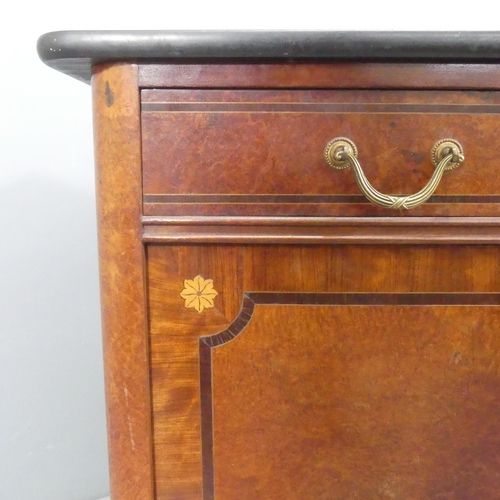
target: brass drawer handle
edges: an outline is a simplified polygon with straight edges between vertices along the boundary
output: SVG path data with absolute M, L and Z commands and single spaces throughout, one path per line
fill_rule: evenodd
M 371 203 L 388 209 L 412 209 L 422 204 L 430 198 L 436 189 L 445 170 L 451 170 L 464 161 L 463 149 L 459 142 L 453 139 L 444 139 L 437 142 L 433 147 L 431 153 L 431 160 L 436 168 L 427 185 L 415 194 L 407 196 L 391 196 L 379 192 L 369 182 L 356 158 L 358 153 L 355 145 L 350 139 L 339 137 L 330 141 L 325 148 L 324 156 L 326 161 L 331 167 L 342 170 L 352 166 L 356 183 L 363 194 Z

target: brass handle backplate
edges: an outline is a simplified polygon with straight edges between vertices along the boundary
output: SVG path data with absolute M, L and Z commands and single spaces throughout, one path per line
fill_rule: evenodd
M 430 198 L 438 186 L 444 171 L 454 169 L 464 161 L 463 149 L 459 142 L 453 139 L 444 139 L 437 142 L 431 150 L 431 160 L 435 167 L 435 170 L 426 186 L 415 194 L 406 196 L 399 196 L 387 195 L 379 192 L 370 184 L 357 160 L 358 151 L 355 145 L 349 138 L 339 137 L 330 141 L 325 148 L 324 156 L 327 163 L 332 167 L 340 170 L 352 167 L 356 183 L 364 196 L 373 204 L 390 209 L 409 209 L 414 208 L 422 204 Z

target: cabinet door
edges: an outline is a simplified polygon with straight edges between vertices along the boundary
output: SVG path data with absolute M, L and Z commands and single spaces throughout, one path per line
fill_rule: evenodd
M 157 494 L 159 499 L 249 500 L 260 499 L 334 500 L 349 499 L 496 499 L 500 488 L 500 373 L 499 249 L 495 246 L 447 245 L 225 246 L 152 246 L 148 247 L 153 415 Z

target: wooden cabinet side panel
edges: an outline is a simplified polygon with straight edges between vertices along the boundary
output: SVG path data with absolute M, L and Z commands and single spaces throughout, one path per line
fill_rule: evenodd
M 95 136 L 101 296 L 110 464 L 111 493 L 113 500 L 150 500 L 154 499 L 150 415 L 150 397 L 144 268 L 144 250 L 141 241 L 141 159 L 139 93 L 137 83 L 137 67 L 132 65 L 105 65 L 95 68 L 92 80 Z

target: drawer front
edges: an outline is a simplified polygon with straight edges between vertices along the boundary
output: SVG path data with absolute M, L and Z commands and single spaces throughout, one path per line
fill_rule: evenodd
M 500 204 L 500 176 L 496 175 L 500 148 L 496 133 L 500 126 L 500 93 L 484 91 L 308 90 L 142 90 L 142 122 L 144 215 L 288 216 L 498 216 Z M 444 138 L 455 138 L 463 147 L 466 161 L 458 167 L 444 174 L 433 196 L 422 205 L 411 210 L 390 210 L 372 205 L 360 192 L 351 169 L 339 171 L 328 166 L 324 158 L 325 146 L 333 137 L 349 137 L 358 147 L 358 159 L 370 183 L 380 192 L 393 195 L 411 195 L 426 186 L 435 168 L 430 160 L 433 144 Z

